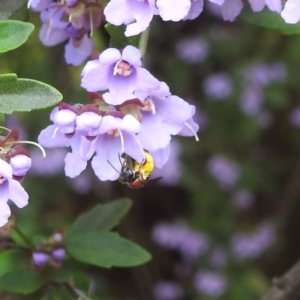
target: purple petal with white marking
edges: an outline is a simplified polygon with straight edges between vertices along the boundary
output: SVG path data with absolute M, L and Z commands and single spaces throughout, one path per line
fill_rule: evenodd
M 141 143 L 136 135 L 131 133 L 125 132 L 127 131 L 122 131 L 123 136 L 124 140 L 124 152 L 128 155 L 136 160 L 136 161 L 141 162 L 145 157 L 144 151 Z
M 120 128 L 122 130 L 124 130 L 131 133 L 137 133 L 141 131 L 141 125 L 139 121 L 134 117 L 132 115 L 128 114 L 122 120 Z
M 141 58 L 141 54 L 140 50 L 130 45 L 125 47 L 122 53 L 122 59 L 126 61 L 132 65 L 136 67 L 140 67 L 142 65 Z
M 0 176 L 4 178 L 8 179 L 12 178 L 12 168 L 7 162 L 2 159 L 0 159 Z
M 99 62 L 104 65 L 110 65 L 115 63 L 121 60 L 122 58 L 120 51 L 114 48 L 108 48 L 100 54 L 99 58 Z

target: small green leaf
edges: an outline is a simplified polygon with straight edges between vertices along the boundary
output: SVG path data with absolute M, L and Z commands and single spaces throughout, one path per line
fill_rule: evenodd
M 30 23 L 18 21 L 10 20 L 6 20 L 8 21 L 0 21 L 0 53 L 6 52 L 17 48 L 27 41 L 27 40 L 29 36 L 32 32 L 34 28 L 34 25 Z
M 0 289 L 4 290 L 5 291 L 13 293 L 28 294 L 33 292 L 39 289 L 45 282 L 45 281 L 41 274 L 31 269 L 19 269 L 14 271 L 13 271 L 4 275 L 0 277 Z
M 124 25 L 120 26 L 116 26 L 111 24 L 106 24 L 105 27 L 106 30 L 110 36 L 110 46 L 113 47 L 120 49 L 124 48 L 128 45 L 132 45 L 133 46 L 138 47 L 139 43 L 140 36 L 139 35 L 130 37 L 126 37 L 124 34 L 126 26 Z
M 110 232 L 100 231 L 89 231 L 91 232 L 79 233 L 73 233 L 65 239 L 65 243 L 68 254 L 78 261 L 102 267 L 109 268 L 113 266 L 126 267 L 136 266 L 145 263 L 151 259 L 151 255 L 139 246 L 130 241 L 120 237 L 118 234 Z
M 120 200 L 114 201 L 107 204 L 102 205 L 98 205 L 87 213 L 80 215 L 77 219 L 73 225 L 71 232 L 77 233 L 82 232 L 86 232 L 92 230 L 109 230 L 116 226 L 119 222 L 122 217 L 127 213 L 130 208 L 132 204 L 131 200 L 127 199 L 122 199 Z
M 29 79 L 19 79 L 16 74 L 2 74 L 0 77 L 0 113 L 4 113 L 9 114 L 15 111 L 30 111 L 36 109 L 40 109 L 52 106 L 58 103 L 63 99 L 61 93 L 51 86 L 47 84 L 35 80 Z
M 299 34 L 300 32 L 300 23 L 294 24 L 287 24 L 279 14 L 275 12 L 273 12 L 266 8 L 263 11 L 254 13 L 250 8 L 249 6 L 243 8 L 241 15 L 240 13 L 239 18 L 250 23 L 258 25 L 264 27 L 272 29 L 276 29 L 280 30 L 283 34 L 291 35 L 292 34 Z
M 0 20 L 5 20 L 7 19 L 14 14 L 23 6 L 27 3 L 28 0 L 0 0 L 0 8 L 1 6 L 0 15 Z

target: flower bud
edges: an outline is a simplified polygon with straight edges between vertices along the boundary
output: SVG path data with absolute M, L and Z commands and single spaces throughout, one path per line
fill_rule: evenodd
M 49 258 L 49 255 L 47 253 L 43 252 L 33 252 L 32 257 L 32 259 L 35 265 L 39 267 L 45 265 L 47 262 Z
M 65 255 L 65 249 L 61 248 L 57 248 L 53 250 L 52 253 L 52 257 L 54 261 L 60 261 L 64 259 Z
M 30 168 L 32 163 L 31 158 L 24 154 L 17 154 L 10 159 L 10 164 L 12 168 L 13 174 L 15 176 L 25 176 L 27 172 Z

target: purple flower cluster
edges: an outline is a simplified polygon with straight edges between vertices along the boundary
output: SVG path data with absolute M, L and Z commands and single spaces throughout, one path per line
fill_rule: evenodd
M 31 158 L 28 150 L 19 146 L 14 146 L 14 144 L 18 143 L 19 135 L 18 129 L 10 130 L 8 136 L 0 136 L 0 146 L 1 150 L 0 155 L 0 227 L 6 224 L 11 213 L 10 209 L 7 203 L 11 199 L 20 209 L 28 204 L 28 195 L 21 185 L 21 183 L 31 166 Z
M 211 157 L 208 162 L 207 165 L 208 172 L 217 180 L 221 188 L 227 190 L 233 188 L 236 184 L 240 176 L 240 168 L 238 164 L 225 156 L 221 154 L 219 154 Z
M 191 259 L 195 258 L 205 253 L 209 246 L 208 238 L 203 234 L 193 230 L 189 228 L 184 224 L 179 222 L 173 224 L 163 223 L 159 223 L 154 226 L 152 233 L 152 237 L 155 242 L 166 249 L 175 250 L 181 253 L 184 258 Z
M 177 283 L 169 281 L 161 281 L 155 285 L 153 290 L 154 298 L 157 300 L 171 300 L 182 299 L 183 294 L 183 290 L 181 286 Z
M 227 288 L 227 281 L 225 277 L 219 273 L 210 271 L 200 271 L 195 274 L 194 280 L 194 284 L 197 290 L 201 295 L 208 296 L 214 298 L 218 298 L 222 296 L 225 292 Z
M 64 237 L 62 233 L 60 232 L 55 232 L 49 239 L 44 241 L 39 244 L 33 252 L 32 255 L 32 261 L 35 267 L 40 270 L 44 268 L 49 261 L 53 266 L 58 267 L 62 266 L 61 265 L 62 260 L 65 258 L 66 254 L 65 250 L 62 245 L 62 242 Z
M 259 226 L 255 232 L 251 233 L 238 233 L 234 235 L 231 241 L 231 249 L 233 258 L 239 261 L 251 258 L 256 258 L 269 248 L 273 244 L 275 240 L 275 231 L 273 225 L 266 223 L 264 223 Z
M 35 11 L 40 12 L 40 17 L 43 24 L 41 28 L 39 36 L 42 43 L 46 46 L 53 46 L 68 40 L 65 46 L 65 59 L 68 64 L 75 65 L 80 65 L 92 52 L 94 47 L 94 43 L 89 37 L 90 32 L 95 28 L 99 27 L 102 19 L 102 7 L 97 0 L 85 0 L 81 1 L 75 0 L 64 0 L 59 2 L 52 0 L 29 0 L 28 7 Z
M 84 105 L 79 104 L 72 106 L 62 103 L 52 111 L 50 118 L 54 123 L 41 132 L 38 139 L 40 144 L 50 148 L 71 146 L 73 152 L 67 154 L 65 160 L 65 174 L 72 178 L 76 177 L 86 168 L 87 162 L 95 154 L 92 160 L 92 167 L 100 180 L 115 180 L 119 177 L 119 173 L 121 168 L 120 157 L 124 152 L 138 162 L 142 162 L 144 158 L 144 150 L 149 151 L 154 158 L 156 167 L 161 168 L 168 160 L 170 149 L 170 143 L 172 135 L 193 136 L 197 138 L 198 125 L 192 120 L 195 113 L 195 107 L 182 99 L 171 94 L 167 85 L 159 81 L 145 69 L 141 65 L 141 52 L 133 46 L 127 46 L 122 52 L 111 47 L 100 54 L 99 59 L 88 62 L 82 72 L 82 86 L 90 92 L 90 97 L 94 104 Z M 97 91 L 107 91 L 102 95 L 95 93 Z

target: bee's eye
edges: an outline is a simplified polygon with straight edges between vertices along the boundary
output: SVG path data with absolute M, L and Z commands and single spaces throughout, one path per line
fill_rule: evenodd
M 131 168 L 125 167 L 124 167 L 121 172 L 120 176 L 120 180 L 124 182 L 129 182 L 133 180 L 134 178 L 134 173 Z

